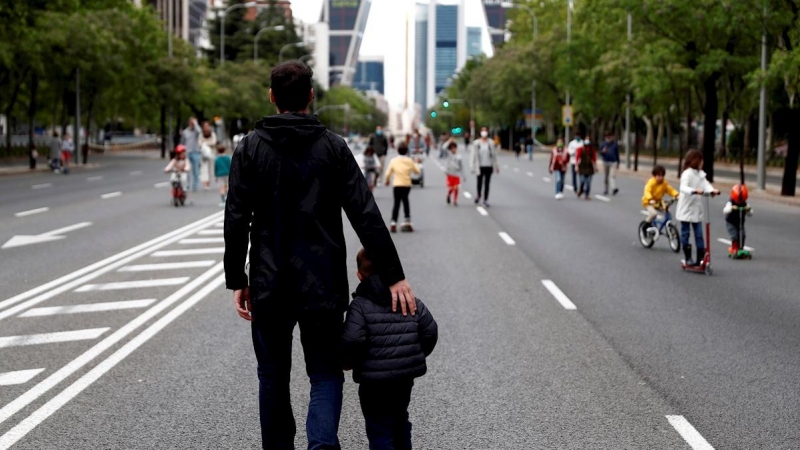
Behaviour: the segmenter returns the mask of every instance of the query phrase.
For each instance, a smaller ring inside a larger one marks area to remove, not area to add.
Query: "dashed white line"
[[[88,176],[87,181],[91,182],[94,181],[99,181],[103,179],[105,177],[101,176],[95,176],[91,177],[89,177]]]
[[[191,249],[183,250],[167,250],[155,252],[150,256],[155,257],[184,256],[198,255],[215,254],[224,254],[225,247],[216,247],[212,248]]]
[[[155,189],[156,188],[161,188],[170,186],[170,182],[161,182],[159,183],[154,184]]]
[[[40,184],[34,185],[33,184],[32,189],[40,189],[49,188],[53,186],[52,183],[44,183],[46,184]]]
[[[30,309],[18,317],[36,317],[57,315],[66,314],[74,314],[132,309],[144,308],[154,303],[157,299],[144,299],[142,300],[133,300],[110,302],[87,304],[65,306],[43,307]]]
[[[543,181],[547,183],[550,183],[552,181],[551,178],[547,177],[543,177]]]
[[[531,172],[527,172],[526,175],[530,177],[532,177],[535,175]]]
[[[479,214],[483,216],[488,216],[488,212],[485,208],[481,206],[477,206],[476,208]]]
[[[101,195],[101,199],[107,199],[121,196],[122,194],[122,192],[116,191],[118,192],[114,192]]]
[[[49,211],[49,207],[41,207],[43,208],[39,208],[31,210],[20,212],[15,214],[15,217],[23,217],[32,215],[42,213]]]
[[[129,175],[134,176],[141,175],[142,173],[142,171],[133,171],[129,173]]]
[[[466,191],[463,192],[464,197],[468,198],[466,199],[470,199],[472,198],[472,194],[470,192]]]
[[[184,284],[191,278],[187,277],[176,277],[178,278],[173,278],[146,280],[141,280],[121,282],[116,282],[100,284],[87,284],[75,290],[75,292],[86,292],[129,289],[168,286],[172,286]]]
[[[516,167],[512,170],[516,173],[517,173],[521,170],[520,169]]]
[[[605,196],[601,195],[594,195],[595,198],[602,201],[606,202],[610,202],[611,200],[611,199]]]
[[[569,298],[564,294],[552,280],[542,280],[542,283],[559,303],[567,310],[576,310],[577,308],[575,304],[571,302]]]
[[[224,243],[224,238],[220,237],[214,238],[190,238],[184,239],[179,241],[178,244],[184,245],[199,244],[213,244]]]
[[[515,245],[515,242],[508,233],[504,232],[500,232],[498,233],[500,237],[507,245],[511,246]]]
[[[728,246],[732,246],[732,242],[730,240],[721,238],[717,238],[718,242],[722,243]],[[747,246],[745,246],[744,249],[748,251],[754,251],[755,249],[751,247]]]
[[[501,167],[504,169],[508,169],[509,166],[506,164],[505,164]]]
[[[714,450],[714,447],[710,445],[696,429],[682,416],[677,415],[675,416],[665,416],[669,422],[683,438],[692,448],[694,450]]]
[[[198,235],[220,235],[224,234],[224,230],[210,229],[208,230],[203,230],[198,233]]]
[[[103,334],[111,328],[106,327],[104,328],[99,328],[60,332],[4,337],[0,337],[0,348],[56,343],[95,339]]]
[[[46,369],[40,368],[38,369],[33,369],[9,372],[4,373],[0,373],[0,386],[6,386],[17,385],[26,383],[40,373]]]
[[[193,268],[211,267],[216,262],[213,260],[203,260],[201,261],[191,261],[171,263],[165,263],[147,264],[126,266],[119,269],[118,272],[139,272],[152,271],[171,270]]]

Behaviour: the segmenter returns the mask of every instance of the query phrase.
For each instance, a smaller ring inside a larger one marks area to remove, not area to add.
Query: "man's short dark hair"
[[[652,171],[652,175],[655,176],[663,176],[667,173],[666,172],[664,167],[660,165],[657,165],[653,167]]]
[[[312,88],[312,82],[313,72],[311,68],[305,64],[299,61],[289,61],[278,65],[271,71],[271,87],[274,98],[279,111],[297,112],[307,110],[309,102],[309,95]]]
[[[357,266],[357,270],[364,276],[368,276],[372,275],[372,262],[369,258],[364,248],[361,248],[358,253],[356,258]]]
[[[404,142],[402,142],[398,144],[397,150],[400,155],[407,155],[408,153],[408,145]]]

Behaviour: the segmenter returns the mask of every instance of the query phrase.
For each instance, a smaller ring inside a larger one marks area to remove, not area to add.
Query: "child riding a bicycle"
[[[652,170],[652,177],[649,179],[644,188],[644,194],[642,200],[642,205],[646,208],[648,215],[645,220],[648,224],[652,223],[659,213],[664,210],[663,198],[666,193],[674,199],[679,196],[679,192],[665,181],[665,168],[660,165],[655,165]]]

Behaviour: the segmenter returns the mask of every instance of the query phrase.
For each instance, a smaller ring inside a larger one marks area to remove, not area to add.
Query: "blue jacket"
[[[619,155],[619,146],[616,140],[609,143],[605,142],[600,146],[602,158],[604,162],[609,163],[616,163],[620,162]]]

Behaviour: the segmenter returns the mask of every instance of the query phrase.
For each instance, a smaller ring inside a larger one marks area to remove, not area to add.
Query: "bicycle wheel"
[[[667,234],[669,242],[669,245],[672,251],[676,253],[679,253],[681,249],[681,244],[679,234],[676,228],[672,223],[667,223]]]
[[[642,221],[639,226],[638,233],[639,237],[639,241],[642,246],[646,248],[650,248],[655,244],[653,238],[647,231],[651,224],[645,221]]]

